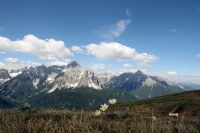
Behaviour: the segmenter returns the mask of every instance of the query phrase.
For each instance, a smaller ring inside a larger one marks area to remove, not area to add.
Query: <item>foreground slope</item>
[[[153,98],[146,100],[138,101],[133,103],[119,104],[115,105],[117,106],[115,107],[121,111],[127,110],[128,107],[131,111],[131,109],[136,108],[141,114],[146,115],[151,115],[153,109],[154,114],[162,116],[168,116],[168,113],[171,112],[178,113],[182,116],[189,118],[193,118],[200,119],[200,112],[199,114],[200,108],[200,91],[198,90],[196,91],[191,91],[179,93],[171,95],[164,96]]]
[[[147,100],[139,101],[133,103],[109,105],[108,110],[102,112],[98,115],[95,114],[96,109],[99,109],[99,107],[94,109],[84,110],[71,110],[39,109],[24,108],[20,109],[0,109],[1,114],[0,117],[0,132],[60,132],[89,133],[119,133],[117,132],[126,133],[130,132],[137,133],[146,133],[150,132],[155,133],[199,133],[200,119],[199,115],[200,103],[199,99],[200,91],[191,91],[172,95],[164,96]],[[168,112],[177,112],[179,113],[178,117],[173,117],[167,116]],[[104,102],[108,103],[107,98]],[[91,91],[100,91],[92,89]],[[53,92],[48,95],[54,94]],[[81,89],[82,92],[85,89]],[[71,97],[69,97],[64,100],[66,100]],[[43,102],[38,100],[37,102]],[[151,113],[153,108],[153,114]]]

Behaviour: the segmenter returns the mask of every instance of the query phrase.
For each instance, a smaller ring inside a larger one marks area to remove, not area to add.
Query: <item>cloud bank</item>
[[[71,55],[71,54],[70,50],[66,47],[63,41],[58,41],[54,39],[40,39],[37,37],[33,35],[30,34],[25,36],[22,39],[13,41],[8,38],[0,36],[0,51],[4,51],[5,52],[9,51],[13,51],[25,53],[35,55],[41,57],[41,58],[46,57],[53,58],[57,57],[59,58],[63,57],[67,57]]]
[[[130,64],[123,64],[123,67],[126,68],[132,68],[134,66]]]
[[[26,68],[37,66],[42,64],[36,62],[30,61],[24,61],[17,59],[19,58],[10,57],[8,58],[7,58],[3,61],[5,62],[0,62],[0,68],[13,69],[20,69],[26,67],[28,67]]]
[[[166,73],[170,76],[176,76],[177,74],[177,72],[173,71],[169,71]]]
[[[88,54],[97,57],[98,59],[107,60],[125,61],[135,61],[139,63],[147,66],[152,64],[158,60],[158,57],[152,54],[142,53],[137,52],[134,48],[129,47],[117,42],[102,42],[98,44],[89,44],[85,46],[85,48]]]
[[[96,71],[100,70],[104,70],[111,67],[113,65],[109,64],[105,64],[102,63],[98,64],[93,64],[91,67],[92,70],[98,70]]]

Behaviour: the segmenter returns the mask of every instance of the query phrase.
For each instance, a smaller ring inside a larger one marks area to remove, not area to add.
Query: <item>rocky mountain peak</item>
[[[75,61],[70,62],[67,66],[69,68],[80,67],[80,64]]]
[[[10,78],[8,70],[4,69],[0,69],[0,78],[5,79],[6,79]]]
[[[137,75],[145,75],[142,71],[138,70],[138,71],[133,74]]]

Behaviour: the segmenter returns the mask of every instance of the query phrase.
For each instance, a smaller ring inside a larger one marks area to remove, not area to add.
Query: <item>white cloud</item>
[[[71,51],[77,54],[82,54],[84,51],[82,48],[76,45],[74,45],[71,47]]]
[[[9,63],[15,63],[19,61],[17,58],[9,57],[10,58],[6,58],[5,61]]]
[[[27,68],[37,66],[42,64],[36,62],[30,61],[23,61],[16,58],[10,57],[8,58],[6,58],[4,62],[0,63],[0,67],[2,68],[9,69],[18,69],[22,68],[27,67]]]
[[[144,53],[137,53],[135,57],[134,58],[135,60],[141,62],[139,61],[146,63],[154,63],[157,59],[158,61],[158,57],[155,56],[155,55]]]
[[[57,61],[58,59],[58,58],[50,56],[46,56],[48,57],[40,57],[40,59],[48,61]]]
[[[190,75],[184,74],[186,75],[178,74],[174,75],[166,74],[166,72],[162,72],[164,73],[157,73],[153,74],[161,77],[162,77],[162,78],[172,82],[183,84],[200,84],[200,76],[194,75]]]
[[[132,16],[130,10],[127,8],[126,7],[125,13],[127,17],[127,19],[122,19],[117,21],[116,23],[108,25],[102,28],[100,32],[102,36],[103,37],[110,40],[111,39],[112,39],[116,37],[118,37],[126,30],[128,26],[131,22],[131,21],[130,17]]]
[[[132,21],[128,18],[129,19],[122,19],[118,21],[114,24],[108,25],[102,28],[98,31],[102,37],[106,39],[111,40],[114,38],[118,37],[126,30],[128,26],[131,22]]]
[[[69,59],[62,59],[54,58],[56,59],[48,60],[49,61],[45,64],[48,66],[55,65],[61,66],[64,65],[68,65],[69,61],[70,62],[72,61]]]
[[[145,68],[149,67],[153,64],[151,63],[139,62],[137,65],[138,67]]]
[[[172,28],[171,30],[170,28],[170,31],[178,35],[179,36],[181,36],[181,33],[176,29]]]
[[[99,44],[89,44],[85,46],[86,50],[87,50],[88,54],[93,55],[98,58],[100,59],[107,60],[111,59],[118,60],[128,60],[132,59],[135,55],[136,53],[135,49],[131,48],[116,42],[112,42],[108,43],[106,42],[102,42]]]
[[[158,57],[154,55],[145,53],[140,53],[135,50],[135,49],[124,45],[117,42],[102,42],[99,44],[89,44],[85,46],[85,48],[88,54],[96,57],[103,60],[110,60],[125,61],[127,60],[136,61],[139,63],[144,63],[142,64],[150,65],[154,63],[154,62],[158,60]]]
[[[132,68],[134,66],[130,64],[123,64],[123,67],[128,68]]]
[[[104,70],[112,66],[110,63],[109,65],[107,64],[99,63],[101,64],[93,64],[91,67],[92,70]]]
[[[131,21],[128,19],[124,20],[121,20],[119,21],[114,25],[113,26],[109,31],[112,36],[117,37],[121,35],[126,29],[128,25],[129,25]]]
[[[66,65],[70,62],[66,61],[53,61],[48,63],[50,64],[48,65],[58,65],[59,66]]]
[[[69,49],[65,47],[65,45],[63,41],[59,41],[52,39],[45,39],[45,40],[37,38],[36,36],[29,34],[31,35],[28,35],[24,36],[24,38],[20,40],[17,40],[13,41],[5,37],[1,37],[0,35],[0,50],[5,51],[14,51],[31,54],[34,55],[41,57],[61,57],[59,58],[67,57],[71,55],[71,53]]]
[[[138,69],[128,69],[128,72],[134,73],[138,71]]]
[[[172,76],[176,76],[177,74],[177,72],[173,71],[168,71],[167,74]]]

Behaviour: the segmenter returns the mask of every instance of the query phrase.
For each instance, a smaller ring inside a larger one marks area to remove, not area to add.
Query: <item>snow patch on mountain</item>
[[[183,89],[185,88],[183,86],[179,84],[178,86]]]
[[[36,89],[38,88],[37,85],[39,84],[40,80],[39,79],[35,79],[35,81],[34,79],[32,83],[33,85]]]
[[[9,73],[10,77],[13,78],[17,76],[23,72],[21,71],[12,71],[10,72]]]
[[[88,86],[95,89],[101,89],[101,87],[95,84],[90,80],[90,84],[89,82]]]
[[[66,68],[64,69],[63,73],[62,73],[56,77],[55,81],[52,83],[58,85],[57,88],[71,88],[86,87],[90,87],[96,89],[102,89],[100,85],[100,83],[96,75],[91,71],[87,69],[81,68],[78,64],[78,66]],[[55,91],[56,90],[54,86],[54,89],[50,89],[53,91],[53,90]]]
[[[158,83],[156,81],[149,77],[143,82],[143,86],[148,86],[152,87],[156,85]]]
[[[56,77],[58,74],[54,73],[52,73],[48,75],[46,82],[49,83],[53,83],[54,82]]]
[[[97,76],[102,85],[106,83],[107,82],[108,82],[113,78],[120,75],[121,73],[107,72],[103,72],[105,73],[97,73]]]
[[[55,84],[48,92],[48,93],[52,93],[53,92],[57,89],[58,85],[59,84]]]
[[[9,78],[5,79],[0,78],[0,85],[10,80]]]

